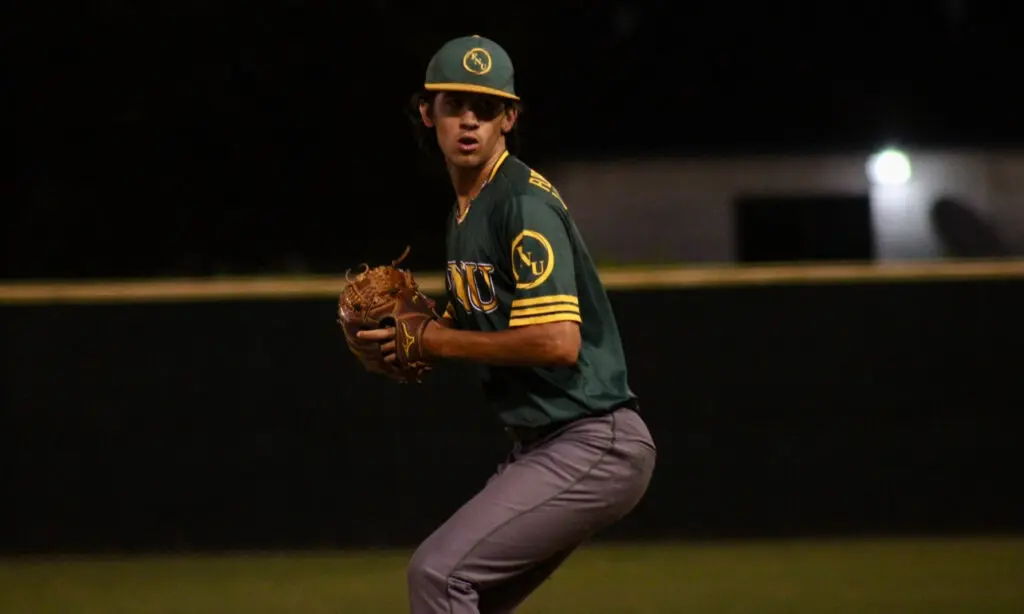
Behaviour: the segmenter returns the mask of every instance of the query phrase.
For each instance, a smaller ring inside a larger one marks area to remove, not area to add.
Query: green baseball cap
[[[493,41],[476,35],[453,39],[447,42],[434,54],[427,67],[424,86],[427,91],[456,91],[482,93],[515,100],[520,100],[514,89],[514,69],[510,56],[502,47]]]

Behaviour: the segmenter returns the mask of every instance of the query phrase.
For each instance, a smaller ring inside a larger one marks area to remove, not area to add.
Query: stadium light
[[[901,185],[907,183],[912,175],[910,160],[905,153],[897,149],[887,148],[871,156],[868,160],[866,169],[868,177],[874,185]]]

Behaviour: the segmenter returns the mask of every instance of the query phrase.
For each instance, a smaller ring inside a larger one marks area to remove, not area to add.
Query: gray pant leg
[[[644,495],[654,469],[656,453],[651,436],[639,415],[629,410],[620,410],[608,416],[580,421],[548,441],[519,454],[472,499],[422,543],[410,562],[407,575],[411,614],[480,614],[480,595],[498,587],[512,588],[514,580],[537,566],[579,546],[586,539],[629,513]],[[541,582],[523,582],[522,594],[504,599],[509,603],[522,602]]]
[[[579,543],[560,552],[501,584],[479,593],[479,614],[513,614],[518,607],[551,576],[576,549]]]

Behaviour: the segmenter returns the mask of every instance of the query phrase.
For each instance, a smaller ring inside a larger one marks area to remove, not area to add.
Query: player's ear
[[[419,108],[421,119],[424,125],[428,128],[433,128],[434,126],[433,121],[431,115],[431,104],[425,101],[419,102]]]
[[[507,134],[512,130],[518,117],[518,108],[511,106],[506,109],[502,117],[501,129],[503,133]]]

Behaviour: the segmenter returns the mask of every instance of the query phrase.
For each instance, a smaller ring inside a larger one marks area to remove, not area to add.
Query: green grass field
[[[519,611],[523,614],[954,614],[1024,614],[1024,538],[990,539],[819,541],[601,546],[583,548]],[[244,556],[34,559],[0,560],[0,611],[4,614],[397,614],[405,612],[404,566],[409,552],[276,554]]]

